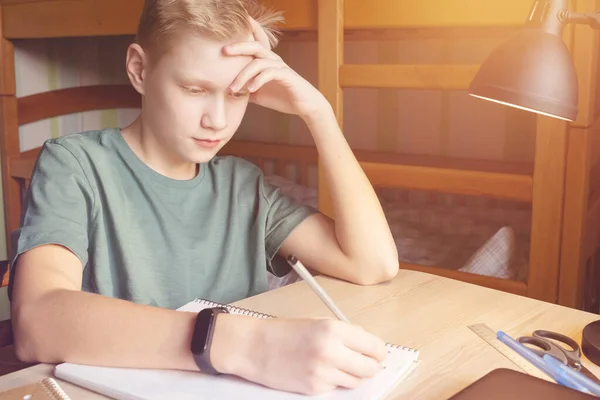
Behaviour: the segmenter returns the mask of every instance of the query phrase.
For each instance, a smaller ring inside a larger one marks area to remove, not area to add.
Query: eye
[[[229,92],[231,93],[229,94],[235,98],[244,98],[249,96],[249,92],[247,91],[241,91],[239,92]]]
[[[195,95],[205,93],[205,90],[201,89],[202,88],[186,87],[184,85],[183,89],[187,92]]]

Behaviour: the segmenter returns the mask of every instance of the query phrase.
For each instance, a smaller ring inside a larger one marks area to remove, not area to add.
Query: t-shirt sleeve
[[[301,204],[292,198],[283,194],[278,187],[264,180],[264,176],[261,180],[261,189],[263,193],[263,197],[267,204],[266,237],[267,267],[270,272],[279,277],[286,275],[292,269],[289,265],[282,257],[277,254],[283,242],[294,229],[309,216],[319,212],[314,208],[307,205]]]
[[[19,255],[40,245],[53,244],[64,246],[75,254],[85,267],[88,260],[88,222],[94,206],[94,199],[93,192],[80,164],[72,152],[57,141],[47,141],[41,149],[32,174],[32,178],[26,196],[22,214],[20,228],[11,233],[11,278],[15,275],[14,265]],[[12,290],[12,278],[9,285],[9,296]]]

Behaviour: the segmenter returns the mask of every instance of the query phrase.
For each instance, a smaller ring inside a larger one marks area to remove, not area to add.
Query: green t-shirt
[[[197,297],[228,303],[268,290],[267,271],[282,277],[290,270],[286,261],[276,254],[282,242],[297,225],[317,210],[296,203],[264,180],[261,170],[253,164],[237,157],[220,156],[200,165],[198,175],[190,180],[174,180],[158,173],[142,162],[123,139],[119,129],[107,129],[69,135],[46,141],[38,158],[27,195],[21,228],[11,234],[13,266],[17,256],[30,249],[45,244],[58,244],[70,249],[84,265],[82,290],[150,305],[174,309]],[[12,278],[9,287],[9,297],[12,291]]]

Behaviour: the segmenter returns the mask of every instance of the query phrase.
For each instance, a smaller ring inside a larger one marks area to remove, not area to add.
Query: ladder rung
[[[390,65],[378,64],[345,64],[340,66],[340,87],[393,88],[424,89],[467,90],[480,65],[410,65],[394,64]]]

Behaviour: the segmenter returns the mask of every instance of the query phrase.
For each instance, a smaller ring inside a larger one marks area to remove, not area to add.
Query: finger
[[[249,82],[263,71],[267,69],[278,67],[273,60],[256,59],[246,66],[238,75],[230,87],[232,91],[236,92],[247,86]],[[248,90],[250,90],[250,86],[248,86]]]
[[[278,76],[278,72],[281,71],[281,68],[273,67],[271,68],[267,68],[260,72],[248,86],[248,90],[252,93],[256,92],[263,86],[267,83],[277,78]]]
[[[383,340],[359,327],[352,325],[352,329],[347,330],[344,339],[345,345],[350,349],[372,358],[378,362],[382,362],[387,355],[388,351],[386,344]]]
[[[272,59],[281,60],[279,56],[270,50],[261,45],[258,41],[249,41],[245,42],[240,42],[232,44],[225,46],[224,50],[227,55],[234,56],[251,56],[259,58],[268,58]]]
[[[297,392],[304,395],[313,396],[320,396],[332,392],[336,389],[336,385],[324,384],[310,384],[302,387]]]
[[[341,387],[349,389],[353,389],[358,387],[362,383],[363,379],[338,369],[331,372],[329,378],[332,380],[328,382],[337,387]]]
[[[341,370],[348,374],[360,379],[372,377],[382,369],[381,364],[373,358],[345,347],[336,354],[338,357],[335,362]]]
[[[271,50],[271,48],[269,38],[262,26],[255,20],[251,17],[249,17],[250,23],[252,27],[252,29],[253,37],[264,47],[269,50]]]

